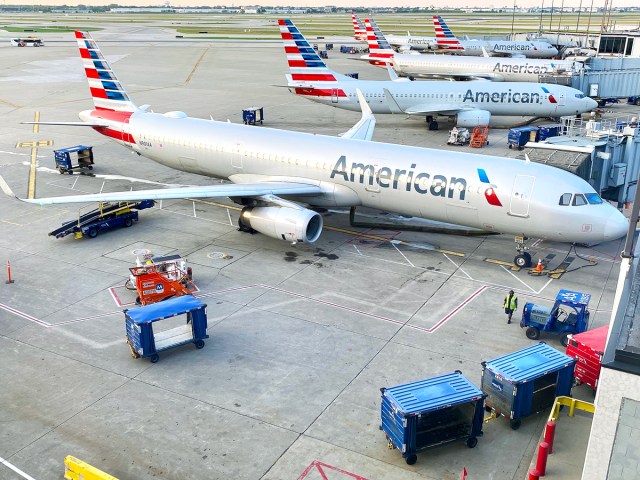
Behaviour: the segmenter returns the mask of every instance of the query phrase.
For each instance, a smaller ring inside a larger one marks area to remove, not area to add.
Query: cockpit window
[[[573,205],[575,206],[579,206],[586,205],[587,203],[587,201],[584,195],[582,194],[575,194],[573,201]]]
[[[595,193],[589,193],[585,195],[589,203],[590,204],[594,205],[595,204],[602,204],[603,202],[602,198],[597,194]]]
[[[563,206],[567,206],[571,204],[572,193],[563,193],[565,194],[561,195],[559,202],[559,205]]]
[[[577,94],[575,94],[575,97],[579,99],[581,99],[585,97],[585,95],[581,93]]]

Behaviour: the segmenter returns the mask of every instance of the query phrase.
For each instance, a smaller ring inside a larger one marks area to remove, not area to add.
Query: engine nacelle
[[[456,115],[456,125],[462,127],[472,128],[481,125],[489,125],[491,115],[489,111],[481,110],[470,110],[461,112]]]
[[[294,243],[300,242],[313,243],[318,239],[322,231],[323,223],[321,215],[308,209],[300,209],[281,207],[246,207],[242,210],[239,221],[241,230],[252,229],[269,237]]]

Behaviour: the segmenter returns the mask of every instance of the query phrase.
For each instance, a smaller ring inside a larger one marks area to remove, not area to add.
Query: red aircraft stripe
[[[297,87],[299,88],[295,88],[295,93],[299,95],[316,96],[327,97],[332,96],[343,97],[347,97],[346,93],[342,90],[328,89],[306,88],[301,88]]]
[[[285,46],[285,53],[300,53],[300,51],[298,47],[296,46]]]
[[[105,90],[101,88],[98,88],[90,87],[90,92],[91,90],[92,97],[98,98],[102,98],[106,99],[107,97]]]
[[[281,32],[281,36],[283,40],[293,40],[292,36],[290,32]]]
[[[132,144],[136,143],[134,139],[130,134],[126,133],[120,131],[105,127],[94,127],[95,130],[104,135],[115,139],[120,141],[124,141]]]
[[[306,73],[300,74],[292,73],[292,80],[315,81],[336,81],[334,75],[330,74],[318,74]]]
[[[75,37],[77,39],[83,39],[84,37],[82,32],[78,31],[74,31]]]
[[[288,60],[288,63],[289,67],[306,67],[307,65],[305,61],[306,60]]]
[[[84,48],[79,48],[81,58],[88,59],[92,58],[91,57],[89,53],[88,49]]]
[[[123,122],[129,118],[130,118],[133,112],[117,111],[101,107],[97,107],[90,115],[95,118],[99,119],[103,119],[118,122]]]
[[[86,68],[85,69],[86,77],[94,79],[99,79],[99,76],[96,69]]]

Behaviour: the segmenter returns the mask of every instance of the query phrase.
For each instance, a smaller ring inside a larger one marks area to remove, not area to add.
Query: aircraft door
[[[509,214],[514,216],[527,217],[529,216],[530,199],[535,182],[535,177],[528,175],[517,175],[512,189]]]
[[[233,168],[235,172],[236,172],[242,169],[242,156],[243,156],[241,148],[241,144],[238,143],[233,150],[232,155],[231,161],[231,165]]]
[[[331,93],[331,99],[332,103],[338,103],[339,99],[338,93],[338,89],[336,88],[332,88]]]
[[[564,106],[566,103],[566,97],[564,93],[560,93],[557,98],[558,106]]]
[[[130,134],[130,130],[129,117],[128,117],[126,118],[125,118],[122,124],[121,140],[123,145],[126,147],[131,148],[132,146],[131,141],[132,139]]]

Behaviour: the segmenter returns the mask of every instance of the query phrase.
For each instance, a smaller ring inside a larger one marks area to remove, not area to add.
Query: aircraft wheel
[[[430,131],[437,131],[438,129],[438,122],[434,120],[430,122],[428,127]]]
[[[571,334],[567,332],[566,332],[562,334],[560,340],[561,344],[565,347],[567,347],[569,341],[568,336]]]
[[[531,266],[531,258],[530,254],[526,253],[516,255],[514,258],[514,264],[519,267],[523,268],[527,268]]]
[[[538,328],[534,327],[528,327],[526,331],[526,337],[532,340],[536,340],[540,338],[540,331]]]

